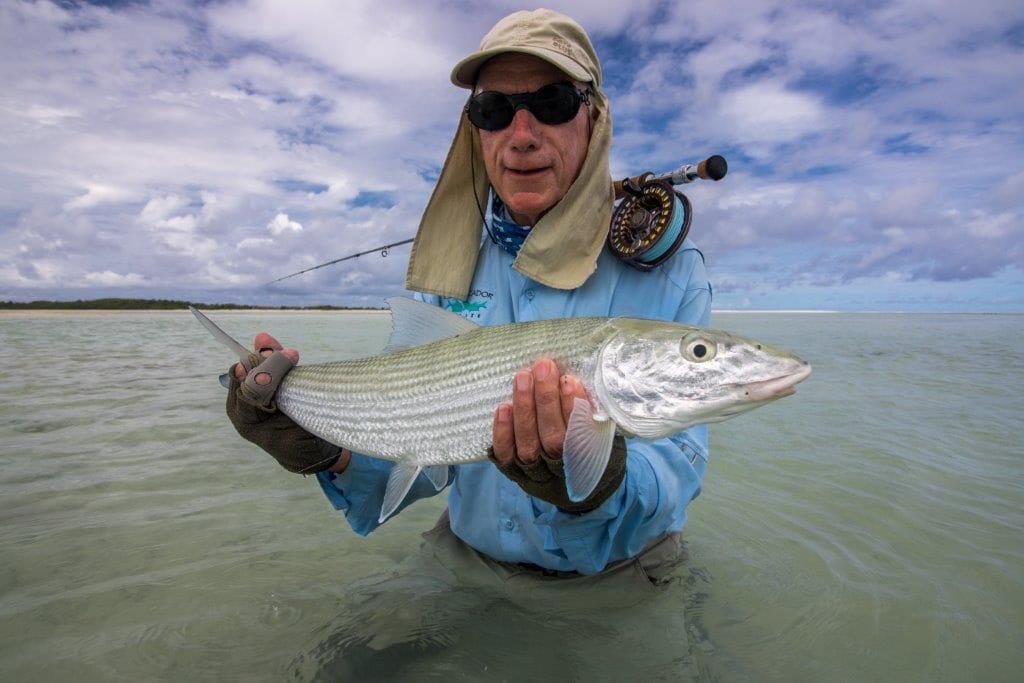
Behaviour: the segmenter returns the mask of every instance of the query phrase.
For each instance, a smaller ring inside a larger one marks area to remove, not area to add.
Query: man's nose
[[[524,107],[520,107],[516,111],[511,124],[511,143],[516,149],[524,150],[538,145],[538,127],[541,125],[530,111]]]

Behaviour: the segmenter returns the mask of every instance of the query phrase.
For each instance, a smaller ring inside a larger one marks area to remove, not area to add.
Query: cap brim
[[[462,88],[471,89],[475,87],[478,72],[485,62],[500,54],[513,52],[532,55],[550,63],[565,73],[574,80],[588,83],[592,80],[590,74],[574,61],[559,52],[543,48],[527,46],[519,47],[500,47],[483,50],[472,53],[456,64],[451,73],[451,80],[453,84]]]

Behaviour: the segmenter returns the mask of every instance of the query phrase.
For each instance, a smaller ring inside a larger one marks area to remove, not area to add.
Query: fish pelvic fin
[[[386,484],[384,496],[378,523],[382,523],[395,513],[411,489],[422,469],[419,465],[396,464],[392,469]]]
[[[581,398],[575,398],[574,407],[567,425],[562,455],[567,493],[572,502],[580,502],[589,497],[593,492],[607,468],[613,444],[616,426],[614,422],[606,416],[595,414],[590,402]]]
[[[440,491],[448,485],[449,477],[449,467],[445,465],[420,466],[409,464],[396,464],[392,469],[385,487],[385,492],[378,523],[382,523],[396,512],[408,494],[421,472],[426,475],[436,491]]]
[[[424,472],[433,485],[435,490],[439,492],[447,486],[449,477],[449,469],[447,465],[432,465],[424,468]]]
[[[205,315],[195,308],[189,305],[190,311],[203,326],[218,341],[234,353],[244,365],[249,363],[251,352],[224,331]]]

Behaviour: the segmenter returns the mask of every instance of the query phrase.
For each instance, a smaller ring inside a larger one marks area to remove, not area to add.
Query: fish
[[[496,406],[511,400],[513,374],[545,356],[554,359],[562,373],[576,374],[588,392],[588,399],[575,399],[564,440],[563,459],[567,492],[572,501],[584,501],[593,491],[607,467],[615,434],[651,440],[676,434],[694,425],[726,420],[795,393],[795,386],[811,374],[810,364],[789,352],[719,330],[667,321],[624,317],[582,317],[482,326],[444,309],[404,297],[388,298],[393,330],[387,346],[376,355],[356,359],[296,366],[283,378],[274,399],[279,409],[307,431],[339,447],[396,463],[387,482],[379,519],[381,523],[396,511],[422,472],[439,492],[447,485],[450,466],[487,460]],[[245,361],[251,353],[198,310],[189,309],[214,337]]]

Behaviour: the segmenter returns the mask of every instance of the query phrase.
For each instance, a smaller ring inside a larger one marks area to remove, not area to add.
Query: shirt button
[[[534,298],[535,294],[534,290],[530,289],[526,290],[525,289],[524,296],[525,296],[527,300],[532,301]]]
[[[505,525],[506,529],[510,530],[514,529],[515,525],[514,521],[511,519],[509,519],[505,521]]]

